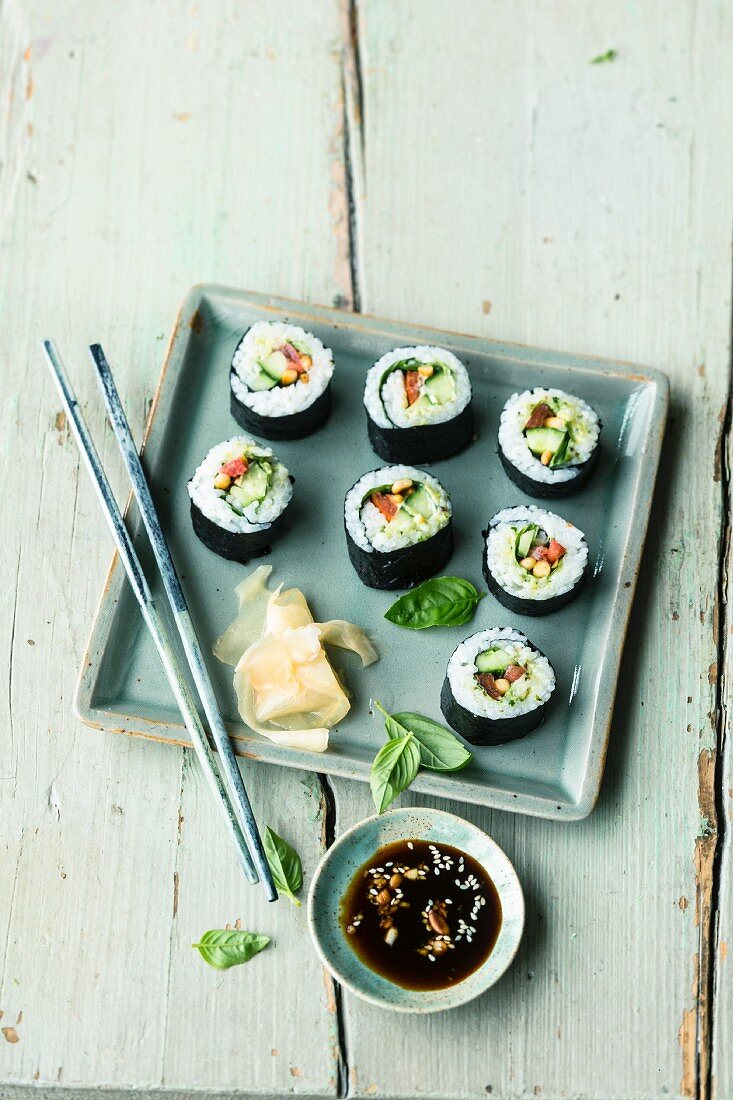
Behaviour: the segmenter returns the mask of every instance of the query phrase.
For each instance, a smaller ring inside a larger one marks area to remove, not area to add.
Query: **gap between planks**
[[[718,574],[713,626],[717,648],[715,719],[715,745],[712,751],[703,750],[699,759],[699,787],[700,809],[703,826],[696,847],[696,873],[698,877],[698,892],[702,893],[700,943],[700,983],[698,1000],[697,1053],[697,1087],[695,1095],[700,1100],[712,1100],[716,1093],[713,1073],[716,999],[719,951],[721,884],[725,853],[732,840],[726,827],[725,784],[727,758],[730,751],[727,668],[730,659],[728,641],[733,625],[733,617],[729,612],[731,589],[731,576],[728,566],[733,538],[733,501],[731,497],[731,470],[733,454],[733,357],[728,370],[729,387],[725,405],[721,413],[721,426],[713,478],[721,485],[721,531]],[[709,837],[705,825],[706,819],[709,823]]]
[[[348,300],[334,303],[353,312],[361,312],[363,306],[360,237],[361,224],[360,209],[364,193],[365,134],[363,122],[363,79],[359,32],[358,0],[340,0],[342,37],[341,87],[343,181],[344,193],[342,197],[347,217],[346,238],[349,284]],[[350,1091],[350,1072],[348,1038],[341,985],[324,968],[324,979],[333,996],[333,1003],[336,1020],[336,1040],[335,1053],[337,1076],[337,1097],[348,1098]],[[335,842],[338,822],[336,793],[327,774],[318,773],[324,808],[322,845],[325,853]]]

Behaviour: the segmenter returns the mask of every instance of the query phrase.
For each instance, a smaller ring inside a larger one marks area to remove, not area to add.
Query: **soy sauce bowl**
[[[324,965],[339,982],[362,999],[390,1010],[413,1013],[428,1013],[450,1009],[474,999],[495,984],[511,965],[521,940],[524,923],[524,899],[519,879],[508,857],[488,835],[469,822],[449,813],[426,808],[407,808],[394,810],[364,820],[344,833],[328,851],[316,871],[309,891],[307,911],[310,934]],[[362,962],[348,942],[340,922],[340,904],[357,870],[385,845],[408,839],[451,845],[472,856],[493,881],[501,901],[502,920],[496,943],[485,961],[465,979],[445,988],[423,991],[402,988],[373,971]]]

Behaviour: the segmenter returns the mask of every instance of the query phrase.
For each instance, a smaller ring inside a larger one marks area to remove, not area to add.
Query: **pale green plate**
[[[338,981],[361,997],[382,1007],[404,1012],[425,1013],[449,1009],[472,1000],[498,981],[513,961],[522,936],[525,911],[522,889],[513,866],[501,848],[485,833],[474,825],[452,814],[432,809],[415,807],[390,811],[364,820],[345,832],[329,849],[314,875],[308,896],[308,919],[311,936],[321,959]],[[409,990],[397,986],[364,965],[349,945],[339,924],[340,902],[356,871],[382,847],[393,842],[407,839],[420,839],[437,845],[445,843],[473,856],[493,881],[501,900],[502,920],[497,941],[485,962],[463,981],[449,988],[426,991]]]
[[[327,426],[306,440],[274,445],[296,480],[289,526],[266,560],[273,564],[273,580],[303,588],[317,620],[348,618],[369,630],[380,652],[380,661],[366,671],[344,658],[344,674],[353,695],[351,713],[332,733],[328,753],[316,754],[280,748],[246,730],[238,717],[230,670],[211,658],[210,665],[223,714],[241,754],[281,764],[367,780],[373,756],[385,737],[381,720],[369,714],[370,698],[393,710],[416,710],[440,720],[439,695],[447,660],[458,641],[482,627],[516,625],[550,658],[559,679],[553,707],[544,725],[526,738],[504,746],[477,749],[472,766],[455,775],[422,772],[412,787],[433,795],[566,820],[587,816],[596,801],[602,776],[620,661],[648,518],[667,410],[668,380],[657,371],[504,344],[205,284],[189,292],[178,318],[147,429],[144,463],[202,643],[207,651],[237,611],[233,589],[248,569],[210,553],[192,533],[186,482],[210,446],[239,432],[229,413],[228,365],[240,336],[255,319],[289,319],[312,331],[335,352],[334,408]],[[482,529],[496,510],[528,501],[505,477],[495,451],[500,408],[513,392],[537,385],[557,386],[585,398],[600,411],[603,423],[601,460],[586,489],[550,506],[586,532],[593,573],[577,600],[557,613],[536,620],[512,615],[489,596],[482,600],[473,622],[463,627],[412,632],[391,625],[382,617],[395,596],[362,587],[347,558],[342,519],[344,493],[363,472],[383,464],[369,446],[362,400],[364,374],[373,361],[393,346],[418,343],[445,345],[467,363],[472,378],[478,438],[463,454],[431,467],[453,500],[456,547],[447,571],[471,579],[482,591]],[[113,562],[84,660],[76,701],[81,719],[100,728],[184,744],[188,740],[152,644],[118,562]],[[151,563],[142,537],[135,539],[145,567]],[[148,568],[155,595],[164,602],[153,569]]]

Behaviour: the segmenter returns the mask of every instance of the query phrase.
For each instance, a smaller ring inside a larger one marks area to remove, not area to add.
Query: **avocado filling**
[[[515,528],[514,555],[517,562],[525,571],[538,579],[546,579],[559,567],[567,549],[555,539],[550,537],[536,524],[528,524],[519,528]]]
[[[577,450],[577,445],[589,431],[572,406],[559,398],[548,395],[534,407],[524,427],[524,435],[530,450],[534,456],[539,458],[542,464],[552,469],[568,465],[573,459]]]
[[[515,663],[509,652],[497,644],[476,655],[474,678],[485,693],[495,700],[506,700],[510,706],[518,698],[524,698],[527,693],[526,675],[527,669]],[[520,684],[524,678],[526,683]]]
[[[269,390],[278,386],[286,387],[298,382],[309,383],[309,371],[312,366],[312,357],[309,353],[310,349],[304,344],[286,340],[279,348],[272,350],[257,361],[259,372],[248,383],[249,389],[253,391]]]
[[[404,409],[414,410],[416,418],[426,410],[454,401],[456,397],[456,382],[453,370],[445,364],[439,362],[427,363],[411,358],[393,364],[382,378],[381,386],[385,383],[388,377],[395,372],[402,372],[404,388]]]
[[[222,464],[214,480],[214,488],[236,514],[245,516],[245,510],[260,503],[267,495],[270,489],[274,467],[271,460],[263,456],[243,454]]]

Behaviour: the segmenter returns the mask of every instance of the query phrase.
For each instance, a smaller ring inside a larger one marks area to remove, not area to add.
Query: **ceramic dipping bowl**
[[[327,852],[314,875],[309,892],[307,913],[310,933],[317,951],[326,967],[340,983],[361,998],[390,1010],[414,1013],[428,1013],[454,1008],[484,993],[506,972],[517,951],[524,927],[524,898],[518,877],[508,857],[490,837],[474,825],[450,813],[426,808],[394,809],[364,820],[344,833]],[[371,970],[359,958],[347,941],[340,923],[340,903],[356,871],[384,845],[407,839],[449,844],[473,856],[490,876],[498,892],[502,908],[502,923],[495,946],[484,963],[464,980],[446,988],[426,991],[404,989]]]

